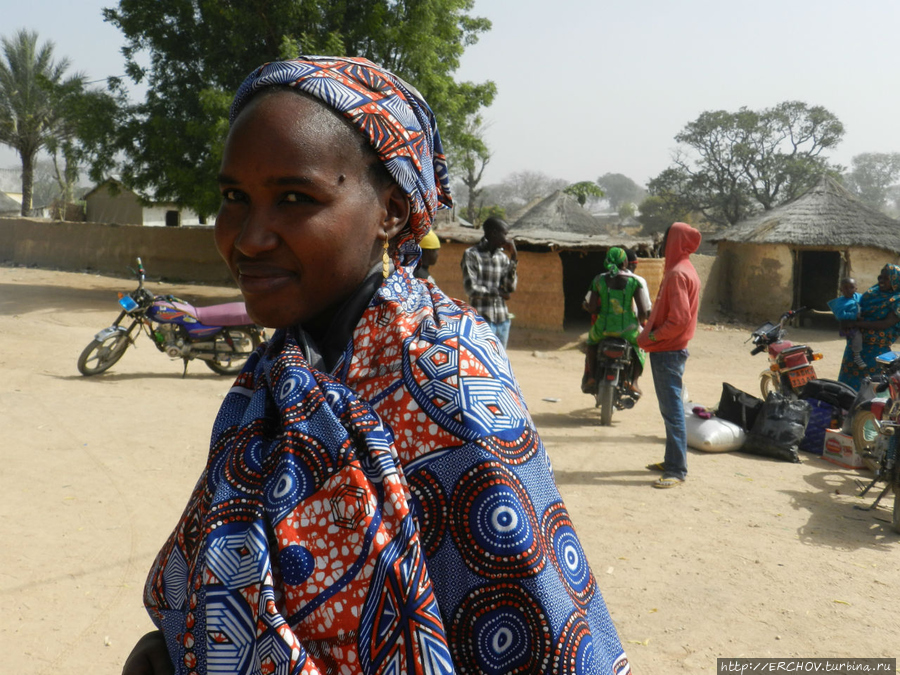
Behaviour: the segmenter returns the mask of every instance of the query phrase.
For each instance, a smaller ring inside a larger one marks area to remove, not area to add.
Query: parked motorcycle
[[[633,346],[627,340],[616,337],[605,337],[597,346],[597,353],[593,376],[596,383],[595,395],[596,407],[600,408],[601,425],[607,426],[611,424],[614,409],[620,410],[633,408],[640,396],[631,387],[635,355]]]
[[[882,369],[884,375],[874,379],[868,378],[860,389],[860,401],[856,404],[852,420],[852,433],[855,447],[866,465],[874,472],[875,476],[858,496],[863,497],[880,481],[886,485],[872,504],[862,510],[873,510],[887,493],[893,489],[894,499],[892,518],[892,529],[900,534],[900,454],[898,450],[898,429],[900,425],[900,353],[891,351],[878,357],[876,361]]]
[[[754,345],[751,356],[767,350],[770,365],[768,370],[763,371],[760,375],[760,390],[764,399],[773,391],[796,398],[800,398],[800,393],[804,385],[811,380],[818,379],[814,368],[811,363],[822,358],[822,354],[814,352],[811,347],[803,344],[796,344],[784,339],[786,322],[807,309],[804,307],[783,313],[777,324],[766,322],[751,333],[750,339]]]
[[[264,329],[256,325],[247,314],[244,303],[239,302],[203,307],[195,307],[171,295],[157,296],[144,288],[145,272],[141,259],[137,257],[138,288],[127,294],[120,293],[119,304],[123,308],[113,324],[97,333],[78,358],[77,366],[82,375],[89,376],[103,373],[121,359],[128,347],[143,330],[159,350],[172,358],[182,358],[186,374],[188,361],[199,358],[214,372],[221,375],[233,375],[238,373],[247,359],[264,339]]]

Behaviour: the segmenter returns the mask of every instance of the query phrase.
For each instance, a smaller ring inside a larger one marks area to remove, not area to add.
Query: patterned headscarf
[[[860,318],[867,320],[881,320],[900,309],[900,267],[896,264],[887,264],[884,268],[889,279],[891,290],[886,292],[881,290],[880,285],[876,284],[867,290],[860,300]],[[890,330],[900,331],[900,324]]]
[[[890,263],[885,266],[891,286],[893,292],[900,292],[900,265]]]
[[[430,108],[416,89],[399,78],[366,59],[322,56],[302,56],[294,60],[268,63],[255,70],[241,85],[231,106],[230,120],[232,124],[247,101],[260,89],[275,85],[291,86],[318,99],[343,115],[365,136],[395,181],[407,195],[411,208],[409,223],[398,236],[397,247],[401,254],[418,255],[418,242],[430,229],[437,209],[452,206],[447,165],[435,119]]]
[[[621,248],[617,247],[613,247],[609,249],[604,263],[607,270],[610,274],[616,275],[623,268],[627,261],[627,253]]]

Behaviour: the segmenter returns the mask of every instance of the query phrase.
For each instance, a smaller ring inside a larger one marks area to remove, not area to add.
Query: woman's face
[[[879,286],[880,291],[887,293],[891,292],[893,290],[892,288],[889,270],[886,266],[881,271],[877,278],[877,282]]]
[[[215,243],[242,291],[250,317],[263,326],[277,328],[300,323],[312,328],[329,320],[334,310],[358,287],[381,256],[385,237],[393,237],[405,223],[408,212],[405,195],[394,185],[377,189],[370,177],[369,162],[378,160],[366,157],[353,130],[327,108],[313,100],[290,91],[276,91],[259,96],[247,105],[235,122],[226,141],[219,179],[222,201],[215,227]]]

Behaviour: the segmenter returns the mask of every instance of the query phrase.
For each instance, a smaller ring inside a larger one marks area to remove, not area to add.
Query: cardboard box
[[[827,429],[825,432],[825,438],[822,458],[843,467],[853,469],[867,468],[860,455],[856,451],[852,436],[833,429]]]

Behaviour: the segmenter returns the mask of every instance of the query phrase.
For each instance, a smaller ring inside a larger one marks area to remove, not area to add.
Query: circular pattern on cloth
[[[462,673],[473,675],[522,675],[527,674],[542,675],[548,672],[552,649],[552,639],[549,621],[540,604],[523,587],[507,583],[484,586],[473,591],[458,607],[451,626],[450,643],[454,651],[454,659]]]
[[[595,664],[593,640],[589,626],[583,615],[577,610],[568,619],[562,629],[560,637],[554,652],[552,668],[553,675],[568,675],[574,673],[593,673],[596,668]]]
[[[479,445],[506,464],[515,465],[521,465],[531,459],[540,446],[539,438],[533,428],[526,427],[518,438],[509,441],[500,439],[495,436],[488,436],[476,441]]]
[[[270,375],[277,406],[282,416],[284,425],[290,425],[310,419],[325,401],[323,393],[317,384],[298,347],[283,350],[281,358],[274,364]]]
[[[317,478],[324,481],[324,472],[322,467],[318,466],[317,476],[301,455],[290,452],[286,452],[280,455],[277,467],[268,472],[264,492],[265,505],[273,524],[276,525],[304,499],[315,492],[318,487]],[[314,459],[318,456],[314,455],[309,459]]]
[[[571,597],[580,607],[586,607],[595,594],[596,583],[565,506],[562,502],[556,502],[549,507],[542,518],[540,531],[545,539],[544,545],[557,568]]]
[[[279,552],[279,563],[283,579],[285,583],[296,586],[305,582],[313,572],[315,568],[315,559],[311,552],[302,546],[298,545],[290,545]]]
[[[224,432],[211,446],[209,453],[206,474],[206,488],[212,492],[220,482],[225,480],[225,467],[229,459],[232,449],[232,445],[237,429],[232,427]]]
[[[543,569],[546,559],[533,506],[523,486],[512,472],[497,462],[485,462],[475,466],[462,476],[452,499],[450,518],[451,533],[467,566],[474,572],[492,579],[533,576]]]
[[[441,485],[433,473],[426,469],[411,474],[408,478],[408,483],[414,498],[411,503],[413,513],[419,524],[419,529],[425,555],[430,558],[436,553],[442,543],[449,519],[447,497]]]
[[[263,475],[263,465],[261,458],[264,451],[262,438],[263,424],[261,420],[255,420],[247,426],[239,429],[232,442],[232,449],[225,459],[223,477],[232,488],[244,494],[253,494],[257,492],[262,481]]]

